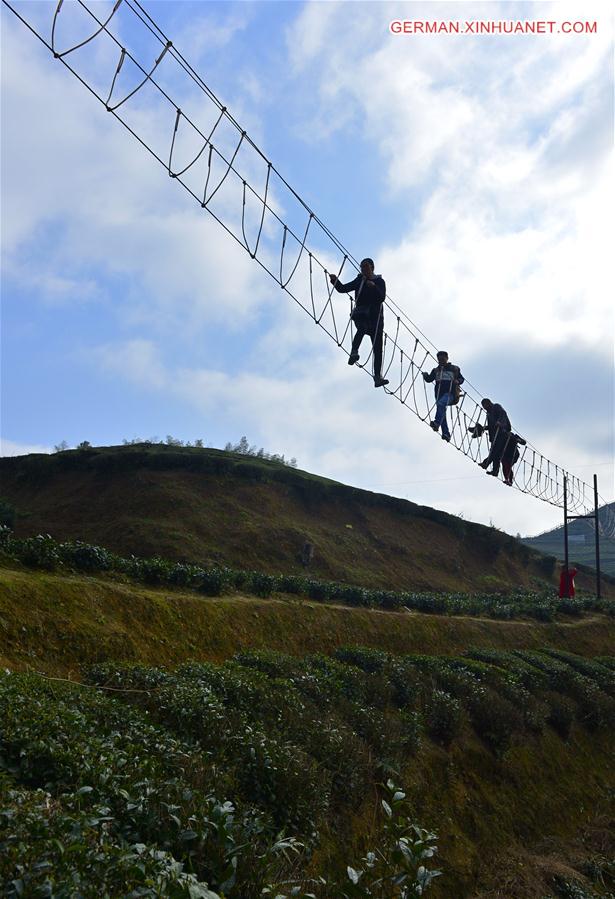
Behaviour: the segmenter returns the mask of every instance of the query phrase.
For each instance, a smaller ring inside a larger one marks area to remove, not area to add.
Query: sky
[[[435,346],[446,349],[478,393],[505,406],[515,428],[551,459],[586,481],[597,472],[602,498],[613,501],[613,202],[613,15],[604,3],[187,2],[141,4],[294,190],[357,259],[372,256],[390,294]],[[50,451],[59,443],[105,445],[170,435],[220,448],[245,434],[251,444],[298,459],[298,467],[359,487],[401,497],[527,536],[561,524],[562,512],[491,479],[364,376],[275,282],[3,5],[1,16],[2,401],[0,431],[2,455]],[[175,112],[147,85],[120,108],[135,129],[167,158]],[[167,54],[155,74],[176,105],[202,128],[214,126],[213,105]],[[514,34],[391,33],[393,19],[414,23],[554,21],[554,33]],[[118,62],[118,47],[104,34],[65,58],[106,97]],[[151,64],[161,48],[124,2],[109,25],[122,45]],[[65,1],[55,27],[59,53],[92,34],[91,20],[79,4]],[[281,182],[273,178],[268,197],[281,218],[302,235],[305,215]],[[11,4],[49,41],[56,3],[30,1]],[[224,220],[242,207],[241,184],[226,180],[209,208]],[[236,164],[255,189],[265,189],[266,164],[244,143]],[[202,144],[183,117],[176,135],[174,163],[183,168]],[[275,269],[280,228],[267,219],[258,254]],[[129,58],[119,73],[110,102],[118,102],[138,83]],[[309,245],[333,272],[341,262],[317,227]],[[260,217],[248,194],[246,221],[249,245],[254,246]],[[195,191],[202,189],[206,152],[185,177]],[[596,22],[595,33],[562,33],[565,22]],[[215,134],[222,150],[232,152],[233,132],[223,124]],[[89,3],[99,17],[110,14],[111,2]],[[305,256],[294,279],[305,293]],[[291,272],[293,246],[290,240],[285,271]]]

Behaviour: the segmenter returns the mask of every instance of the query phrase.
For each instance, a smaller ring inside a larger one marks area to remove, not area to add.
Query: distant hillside
[[[569,557],[571,562],[577,562],[595,569],[595,532],[593,526],[593,521],[586,519],[577,519],[569,522]],[[553,555],[560,559],[564,559],[564,527],[562,526],[533,537],[522,538],[522,542],[532,548],[549,555]],[[600,537],[600,556],[601,570],[611,576],[615,576],[615,540]],[[615,513],[615,503],[611,503],[599,508],[599,518],[606,517],[607,512]]]
[[[307,543],[314,549],[308,570],[312,576],[371,587],[457,591],[486,590],[532,585],[532,578],[554,579],[556,560],[543,557],[507,534],[421,505],[348,486],[273,462],[211,449],[140,444],[67,451],[49,455],[0,458],[0,499],[5,512],[14,509],[14,530],[19,537],[48,532],[58,540],[77,539],[97,543],[123,555],[160,556],[176,560],[224,564],[274,573],[303,572],[301,557]],[[580,585],[593,589],[593,579],[581,577]]]

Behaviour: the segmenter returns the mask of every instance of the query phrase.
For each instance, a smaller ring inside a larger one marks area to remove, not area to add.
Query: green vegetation
[[[227,442],[223,452],[249,456],[296,468],[298,463],[295,457],[287,461],[284,454],[270,453],[249,443],[245,435],[235,444]],[[168,434],[164,440],[154,437],[143,440],[138,437],[123,440],[123,446],[140,446],[145,447],[164,446],[177,448],[182,447],[200,449],[204,449],[204,442],[202,438],[195,439],[194,443],[177,438]],[[69,444],[64,440],[54,446],[54,453],[66,453],[70,448]],[[82,451],[88,451],[96,449],[86,439],[77,445],[76,449]]]
[[[546,739],[557,699],[569,702],[573,727],[609,733],[615,723],[615,675],[607,665],[566,653],[473,651],[463,656],[447,658],[413,654],[399,656],[358,646],[339,649],[334,658],[317,654],[299,658],[275,652],[244,652],[222,665],[189,662],[172,671],[140,665],[100,664],[87,669],[84,686],[7,672],[0,675],[0,858],[0,874],[5,896],[67,895],[87,884],[85,895],[167,896],[251,899],[262,896],[411,898],[424,894],[438,873],[431,864],[437,837],[417,824],[416,804],[384,772],[406,770],[431,739],[450,747],[473,734],[502,765],[512,747]],[[356,821],[373,818],[374,800],[379,811],[375,825],[356,831]]]
[[[413,899],[424,893],[437,899],[592,899],[613,897],[611,753],[615,708],[613,585],[605,578],[603,603],[581,590],[576,600],[559,602],[555,594],[558,560],[537,555],[507,535],[413,503],[346,487],[266,458],[244,441],[221,452],[168,439],[165,445],[135,444],[105,449],[82,445],[53,455],[0,459],[5,526],[0,534],[0,676],[0,894],[10,896],[165,896],[237,899]],[[577,586],[594,587],[582,571]]]
[[[553,589],[482,594],[403,592],[370,589],[344,584],[314,580],[304,576],[270,575],[255,571],[238,570],[225,567],[204,568],[195,564],[173,562],[159,557],[145,559],[121,557],[103,548],[78,541],[58,542],[48,535],[19,539],[14,537],[9,529],[0,526],[0,550],[28,566],[52,571],[60,568],[87,573],[115,572],[147,585],[185,588],[209,596],[216,596],[236,590],[264,598],[270,597],[274,592],[302,596],[312,600],[393,611],[403,609],[436,614],[484,616],[507,620],[520,617],[528,617],[543,621],[553,621],[558,613],[575,617],[588,610],[615,615],[615,601],[608,599],[597,599],[591,595],[560,601]]]
[[[505,533],[408,501],[347,486],[250,453],[221,451],[202,447],[141,443],[115,447],[89,447],[61,452],[0,459],[3,498],[15,509],[14,530],[18,538],[50,533],[60,542],[71,540],[102,546],[122,556],[160,557],[179,562],[194,561],[204,568],[219,567],[299,576],[308,574],[311,580],[357,585],[362,588],[401,592],[491,593],[553,588],[557,561],[548,560]],[[593,590],[595,580],[581,571],[576,586]],[[613,584],[605,578],[602,595],[615,596]],[[312,551],[304,558],[305,546]]]

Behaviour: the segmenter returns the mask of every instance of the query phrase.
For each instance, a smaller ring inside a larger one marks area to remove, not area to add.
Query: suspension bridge
[[[354,328],[350,315],[352,298],[345,307],[335,295],[329,274],[337,275],[341,282],[355,278],[360,263],[296,191],[225,106],[138,0],[116,0],[115,5],[59,0],[56,6],[2,1],[4,5],[133,137],[185,192],[188,198],[216,221],[347,356],[350,352]],[[435,365],[435,346],[397,301],[387,293],[382,374],[388,381],[387,396],[429,426],[436,403],[420,372]],[[528,439],[518,455],[512,487],[576,516],[590,516],[595,510],[594,488],[540,452]],[[451,446],[476,464],[490,452],[486,436],[473,437],[472,431],[484,415],[480,402],[483,395],[466,379],[458,405],[449,406]],[[600,518],[600,534],[615,538],[615,515],[608,506]],[[155,115],[155,128],[144,128],[141,114],[145,104]],[[359,367],[370,374],[371,353]],[[130,46],[123,35],[131,35]]]

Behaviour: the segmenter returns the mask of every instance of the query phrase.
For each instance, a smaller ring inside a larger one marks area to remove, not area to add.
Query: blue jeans
[[[449,393],[443,393],[438,399],[436,405],[436,411],[434,421],[440,427],[443,436],[450,438],[450,431],[448,425],[446,414],[446,410],[447,406],[452,404],[453,396]]]

